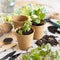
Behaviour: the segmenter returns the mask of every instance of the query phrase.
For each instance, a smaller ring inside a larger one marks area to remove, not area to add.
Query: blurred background
[[[49,5],[53,7],[59,12],[60,12],[60,0],[23,0],[24,1],[28,2],[26,1],[33,2],[34,1],[40,3]],[[16,0],[16,2],[21,1],[22,1],[22,0]]]
[[[59,13],[60,11],[60,0],[16,0],[16,2],[20,2],[24,1],[28,2],[26,1],[31,2],[33,2],[34,1],[38,3],[46,4],[51,6],[55,8]]]
[[[35,2],[41,4],[45,4],[53,7],[56,11],[60,13],[60,0],[16,0],[16,5],[18,2],[22,2],[20,3],[25,2]],[[0,2],[2,1],[4,0],[0,0]],[[7,0],[5,0],[5,1],[6,1]],[[1,4],[0,3],[0,5],[1,5]]]

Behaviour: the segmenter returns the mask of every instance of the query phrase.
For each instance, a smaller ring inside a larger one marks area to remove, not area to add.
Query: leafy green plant
[[[23,32],[27,32],[28,30],[28,33],[31,29],[31,27],[32,23],[28,20],[26,21],[25,21],[24,25],[22,27],[18,32],[21,36],[23,33]]]
[[[22,54],[22,59],[25,60],[46,60],[46,58],[47,56],[51,58],[50,60],[60,60],[60,51],[58,50],[54,51],[50,50],[52,49],[52,46],[50,44],[44,45],[40,47],[38,47],[34,49],[33,48],[29,54]]]
[[[4,18],[5,22],[9,22],[9,23],[13,22],[13,20],[12,16],[8,15],[7,14]]]
[[[12,28],[14,28],[14,24],[13,19],[11,15],[7,15],[2,18],[4,18],[4,22],[10,23],[12,26]]]
[[[24,15],[29,15],[29,13],[31,9],[31,7],[29,6],[25,6],[20,9],[20,10],[23,16]]]
[[[43,21],[46,15],[43,11],[43,9],[39,8],[36,10],[34,10],[30,12],[29,13],[30,16],[33,21],[34,22],[38,24],[40,24],[42,21],[42,19]]]

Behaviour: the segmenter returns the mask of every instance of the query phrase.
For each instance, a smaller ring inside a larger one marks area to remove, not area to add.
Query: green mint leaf
[[[25,55],[23,54],[22,56],[23,60],[31,60],[31,57],[29,55]]]
[[[39,24],[40,22],[40,20],[36,18],[37,19],[32,20],[36,23]]]
[[[40,53],[41,56],[45,57],[47,55],[47,51],[45,51],[41,50]]]
[[[40,60],[40,56],[38,52],[37,54],[36,52],[32,54],[31,55],[32,59],[35,60]]]
[[[39,15],[39,19],[42,20],[45,18],[45,13],[43,13]]]
[[[24,24],[23,28],[24,32],[29,31],[31,28],[32,23],[31,22],[27,20]]]

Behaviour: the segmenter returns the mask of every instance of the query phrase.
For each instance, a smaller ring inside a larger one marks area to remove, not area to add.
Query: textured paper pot
[[[31,27],[35,30],[34,35],[34,39],[36,39],[37,40],[42,38],[44,34],[45,25],[40,25],[42,26],[33,26]]]
[[[12,25],[9,23],[2,23],[0,26],[0,35],[1,33],[4,34],[10,32],[12,28]]]
[[[22,16],[18,15],[20,16],[13,16],[14,23],[14,27],[15,29],[19,27],[23,26],[24,22],[28,19],[28,17],[21,15]]]
[[[19,47],[21,50],[25,50],[29,49],[32,45],[32,43],[34,32],[28,35],[19,35],[17,32],[16,34]]]

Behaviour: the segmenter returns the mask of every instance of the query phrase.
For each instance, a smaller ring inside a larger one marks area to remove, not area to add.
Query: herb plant
[[[38,24],[40,24],[42,21],[42,19],[43,21],[46,15],[43,11],[43,9],[39,8],[36,10],[34,10],[30,12],[29,13],[30,16],[33,21],[34,22]]]
[[[45,45],[44,45],[40,47],[38,47],[32,50],[31,51],[29,54],[22,54],[22,59],[25,60],[48,60],[46,58],[49,57],[51,58],[49,60],[60,60],[60,51],[58,50],[54,51],[50,50],[52,49],[52,46],[49,44]]]
[[[31,29],[31,27],[32,23],[28,20],[26,21],[25,21],[24,25],[22,27],[18,32],[21,36],[23,33],[23,32],[27,32],[28,30],[28,33]]]

